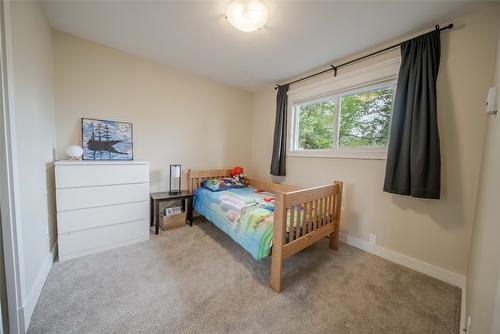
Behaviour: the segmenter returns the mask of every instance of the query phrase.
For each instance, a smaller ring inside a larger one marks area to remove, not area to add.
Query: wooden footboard
[[[250,179],[250,185],[257,189],[263,190],[275,194],[275,201],[271,273],[271,286],[276,292],[281,292],[281,277],[283,261],[287,258],[326,236],[330,238],[329,246],[334,250],[338,249],[339,230],[343,182],[336,181],[332,184],[313,188],[303,189],[288,185],[266,182]],[[188,170],[187,174],[188,190],[193,191],[199,187],[202,181],[211,178],[219,178],[230,177],[230,168],[221,170]]]
[[[287,258],[326,236],[330,237],[330,248],[337,250],[338,246],[341,201],[342,195],[342,182],[335,181],[334,184],[312,188],[287,192],[275,192],[275,201],[271,280],[271,286],[276,292],[281,292],[281,277],[283,261]]]

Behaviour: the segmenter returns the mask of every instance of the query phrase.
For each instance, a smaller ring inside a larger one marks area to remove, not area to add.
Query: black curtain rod
[[[284,84],[276,84],[275,89],[279,88],[282,85],[288,84],[289,85],[306,80],[311,78],[328,72],[333,71],[335,78],[338,70],[340,68],[365,59],[384,52],[394,48],[399,47],[403,43],[407,41],[407,40],[399,43],[385,48],[371,53],[360,57],[335,66],[330,64],[330,68],[321,71],[295,80]],[[454,25],[452,23],[442,28],[438,25],[435,26],[435,29],[441,31],[445,30],[452,29]]]

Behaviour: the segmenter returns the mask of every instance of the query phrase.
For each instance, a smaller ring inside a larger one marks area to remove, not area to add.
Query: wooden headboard
[[[201,182],[207,179],[215,178],[222,179],[226,177],[230,177],[231,169],[209,170],[194,170],[188,169],[187,174],[187,181],[188,191],[193,191],[200,187]],[[299,190],[300,188],[293,186],[283,184],[279,184],[270,182],[260,181],[253,179],[249,179],[250,185],[257,189],[260,189],[271,193],[275,193],[279,191],[284,192],[289,192]]]
[[[200,187],[201,182],[207,179],[216,178],[220,179],[231,176],[231,169],[209,170],[194,170],[188,169],[187,174],[187,183],[188,191],[194,192],[193,191]]]

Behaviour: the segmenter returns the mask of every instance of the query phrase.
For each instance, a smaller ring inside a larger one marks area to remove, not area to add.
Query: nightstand
[[[160,215],[159,204],[162,202],[177,200],[182,200],[182,208],[186,213],[186,219],[190,226],[194,225],[193,224],[193,195],[190,191],[183,191],[176,193],[162,192],[150,193],[150,209],[151,213],[150,220],[150,226],[155,225],[155,234],[159,234],[160,220]]]

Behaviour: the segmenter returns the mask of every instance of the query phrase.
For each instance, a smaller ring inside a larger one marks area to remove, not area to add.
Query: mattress
[[[257,261],[269,255],[272,244],[274,211],[273,207],[274,195],[270,193],[259,191],[251,187],[232,189],[216,192],[203,188],[199,188],[195,191],[194,198],[194,209],[227,234],[253,256]]]

